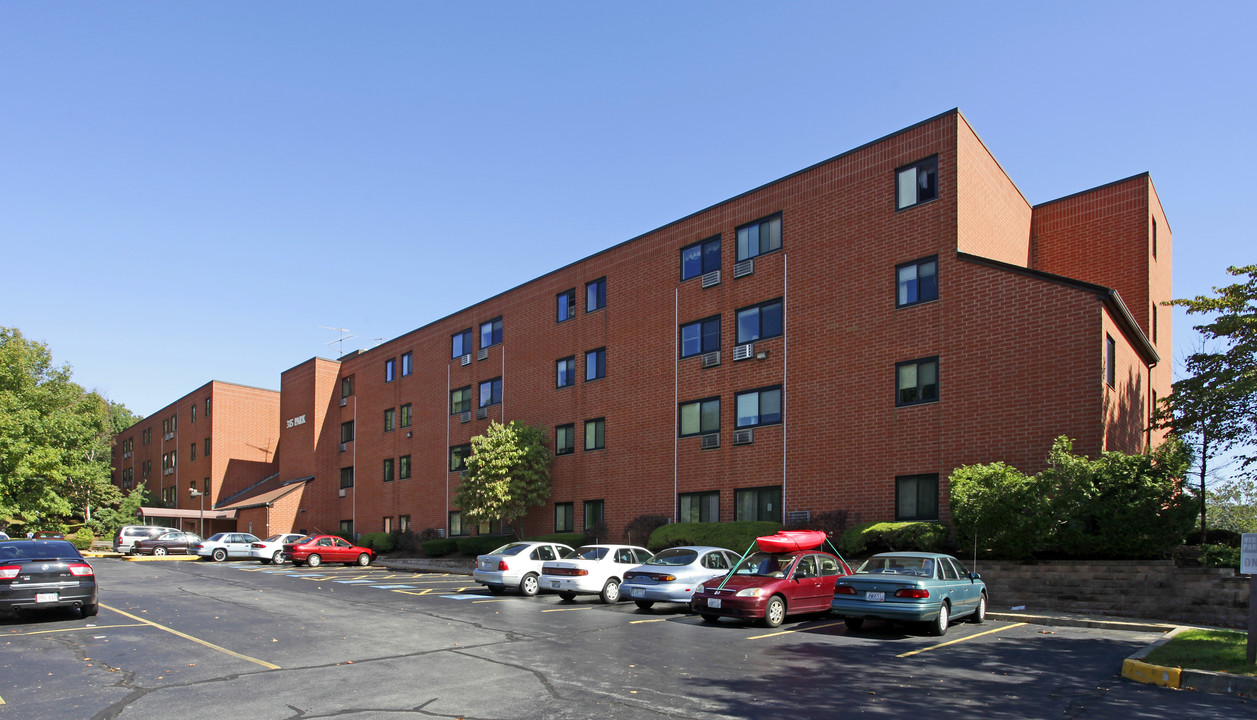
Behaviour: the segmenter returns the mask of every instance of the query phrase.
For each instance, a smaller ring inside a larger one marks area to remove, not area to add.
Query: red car
[[[339,562],[348,565],[368,566],[376,555],[371,549],[354,545],[337,536],[327,535],[311,535],[296,542],[283,545],[282,556],[296,565],[307,564],[311,567],[317,567],[325,562]],[[832,597],[832,582],[830,593]]]
[[[839,558],[829,553],[816,550],[785,552],[769,552],[760,550],[745,558],[730,575],[714,578],[697,587],[692,597],[691,608],[707,622],[716,622],[721,617],[760,621],[767,627],[778,627],[788,615],[825,612],[830,610],[836,579],[851,572],[848,566]]]

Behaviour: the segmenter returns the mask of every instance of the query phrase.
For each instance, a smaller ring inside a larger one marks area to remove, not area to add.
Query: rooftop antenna
[[[357,337],[355,334],[351,333],[349,329],[324,326],[318,326],[322,329],[338,331],[341,335],[336,340],[326,343],[329,347],[335,346],[338,353],[338,359],[343,356],[343,342],[350,339]]]

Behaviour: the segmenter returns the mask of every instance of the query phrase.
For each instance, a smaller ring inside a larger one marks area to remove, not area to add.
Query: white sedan
[[[493,594],[501,594],[508,588],[518,588],[523,596],[535,596],[541,588],[539,578],[544,562],[563,558],[574,551],[569,546],[558,543],[529,541],[510,543],[496,549],[490,553],[478,556],[472,577],[476,582],[487,586]]]
[[[654,554],[642,547],[621,545],[587,545],[578,549],[575,554],[564,559],[544,563],[542,570],[542,589],[558,593],[563,600],[572,600],[578,594],[598,594],[603,603],[616,603],[620,598],[620,584],[626,571],[649,560]]]
[[[192,546],[192,553],[204,558],[211,558],[215,561],[220,562],[229,558],[246,558],[250,556],[251,544],[260,540],[255,536],[248,533],[218,533]]]
[[[264,564],[274,563],[278,565],[283,563],[282,553],[284,544],[295,543],[306,536],[298,533],[287,533],[274,535],[265,539],[251,543],[249,556],[259,560]]]

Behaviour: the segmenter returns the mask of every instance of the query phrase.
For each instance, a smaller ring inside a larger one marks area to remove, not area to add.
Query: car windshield
[[[526,543],[515,543],[502,546],[487,554],[496,555],[513,556],[528,549],[530,545]]]
[[[681,548],[670,548],[659,553],[651,558],[644,564],[651,565],[678,566],[689,565],[697,559],[698,555],[697,551],[691,549]]]
[[[572,555],[566,557],[579,558],[590,560],[600,560],[607,556],[611,549],[606,547],[585,546],[580,548]]]
[[[789,568],[798,556],[798,553],[771,553],[760,551],[747,556],[736,568],[735,574],[780,578],[784,577]]]
[[[912,556],[883,556],[879,555],[868,559],[856,570],[856,574],[894,574],[933,577],[935,562],[933,558]]]

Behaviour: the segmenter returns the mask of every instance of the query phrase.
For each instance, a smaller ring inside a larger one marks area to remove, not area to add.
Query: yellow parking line
[[[102,604],[99,606],[137,621],[194,642],[211,649],[260,665],[269,669],[280,669],[280,666],[233,651],[162,625],[128,613],[107,605]]]
[[[834,622],[821,625],[817,625],[798,628],[761,635],[748,637],[748,640],[760,639],[784,635],[800,632],[814,630],[841,624],[840,622]]]
[[[583,606],[585,607],[562,608],[551,609],[547,610],[541,611],[545,613],[556,612],[574,611],[583,610],[592,610],[594,606]]]
[[[637,624],[658,622],[662,622],[670,620],[672,618],[654,618],[656,619],[651,619],[630,621],[629,625],[630,624]]]
[[[132,627],[143,626],[143,623],[135,623],[131,624],[105,625],[98,625],[87,627],[66,628],[60,629],[35,631],[22,633],[13,633],[13,635],[30,635],[55,633],[90,630],[95,630],[111,628]]]
[[[413,595],[420,596],[424,595],[434,590],[430,588],[431,589],[426,589],[416,592],[405,590],[397,589],[391,590],[394,592]]]
[[[493,602],[504,602],[512,600],[511,598],[503,598],[499,599],[495,598],[493,599],[480,600],[472,601],[472,604],[477,604]]]
[[[1028,623],[1016,623],[1003,627],[995,628],[990,630],[961,638],[897,655],[896,658],[904,658],[969,640],[986,635],[1003,631],[1026,625]]]

